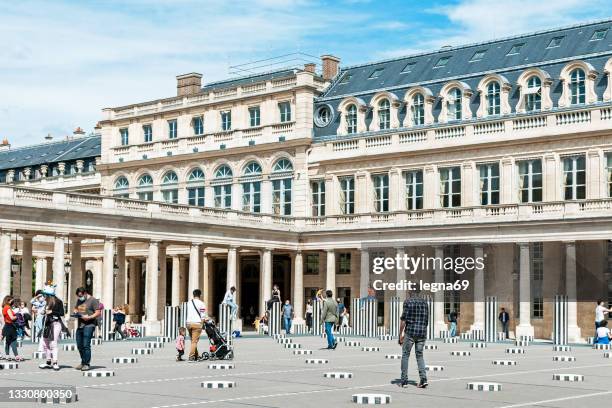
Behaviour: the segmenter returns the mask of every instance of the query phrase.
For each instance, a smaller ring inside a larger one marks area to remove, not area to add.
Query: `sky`
[[[229,78],[229,66],[299,51],[312,55],[332,54],[341,58],[342,66],[406,55],[417,52],[437,49],[444,45],[459,45],[608,17],[605,13],[609,8],[606,0],[565,0],[545,1],[513,0],[456,0],[452,1],[372,0],[169,0],[93,1],[63,0],[23,1],[0,0],[0,139],[8,138],[13,147],[40,143],[49,132],[56,139],[70,134],[78,125],[89,134],[102,116],[101,109],[176,95],[176,75],[191,72],[202,73],[204,82]]]

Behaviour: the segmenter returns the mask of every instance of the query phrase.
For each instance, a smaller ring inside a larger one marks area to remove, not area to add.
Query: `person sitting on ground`
[[[177,354],[176,361],[184,361],[183,357],[185,350],[185,340],[186,328],[184,327],[180,327],[178,333],[178,335],[176,341],[176,346]]]
[[[607,326],[608,326],[608,321],[606,320],[602,320],[604,321],[601,321],[598,328],[597,329],[597,339],[596,343],[599,344],[610,344],[610,340],[612,337],[610,330]]]

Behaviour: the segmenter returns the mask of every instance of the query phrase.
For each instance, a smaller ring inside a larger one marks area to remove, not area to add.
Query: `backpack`
[[[15,317],[14,325],[18,327],[25,327],[25,319],[22,313],[17,313],[16,312]]]

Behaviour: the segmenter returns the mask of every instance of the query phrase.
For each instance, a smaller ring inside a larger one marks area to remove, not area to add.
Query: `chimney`
[[[0,151],[6,151],[10,150],[10,146],[11,146],[7,138],[5,137],[2,141],[0,145]]]
[[[322,75],[324,80],[330,80],[334,78],[339,72],[339,68],[340,58],[336,57],[332,55],[321,55],[322,67]]]
[[[201,89],[202,80],[202,74],[196,73],[190,73],[186,74],[176,76],[177,82],[177,96],[184,96],[191,95],[199,93]]]
[[[75,138],[84,136],[85,135],[85,131],[83,131],[83,129],[79,127],[78,127],[74,130],[73,134]]]
[[[46,135],[44,139],[45,139],[46,142],[51,142],[53,138],[53,137],[50,133]]]
[[[304,70],[305,72],[309,72],[314,74],[315,73],[316,65],[315,63],[306,63],[304,66]]]

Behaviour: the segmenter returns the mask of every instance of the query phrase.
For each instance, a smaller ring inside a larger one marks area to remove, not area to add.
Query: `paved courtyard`
[[[486,348],[472,348],[469,340],[450,345],[439,341],[427,343],[437,345],[438,350],[426,350],[426,363],[430,366],[442,366],[444,370],[428,372],[430,387],[424,390],[414,387],[400,388],[393,382],[398,378],[400,360],[385,358],[389,354],[398,354],[402,351],[395,341],[346,337],[348,341],[360,341],[359,347],[349,347],[342,342],[335,351],[323,350],[324,338],[309,336],[297,336],[292,339],[304,349],[313,351],[312,355],[298,355],[273,339],[247,336],[236,341],[235,368],[228,370],[211,369],[208,362],[190,363],[174,361],[174,343],[168,343],[162,348],[154,349],[151,355],[131,355],[131,348],[144,347],[144,341],[107,342],[93,347],[93,370],[113,370],[114,377],[89,378],[71,368],[78,364],[77,351],[60,351],[61,372],[41,370],[37,367],[41,360],[30,359],[21,363],[17,369],[0,370],[0,387],[46,387],[54,385],[76,385],[79,401],[71,406],[104,407],[172,407],[209,406],[223,408],[244,406],[289,408],[294,407],[347,407],[356,405],[350,399],[354,393],[371,393],[391,395],[391,406],[428,407],[557,407],[583,407],[599,405],[611,397],[612,360],[604,357],[604,351],[576,345],[568,352],[553,351],[552,344],[533,343],[525,348],[526,354],[506,354],[506,348],[515,346],[510,343],[488,344]],[[467,390],[469,382],[491,382],[501,384],[502,388],[498,393]],[[235,381],[235,388],[215,389],[201,388],[202,381]],[[553,381],[553,374],[578,374],[584,376],[584,382]],[[131,364],[112,364],[113,357],[136,357],[138,362]],[[325,378],[323,374],[332,372],[352,373],[352,378]],[[25,342],[22,353],[30,358],[36,346]],[[411,355],[410,380],[417,379],[415,359]],[[0,403],[0,406],[24,407],[37,405],[33,403]],[[574,356],[577,361],[553,361],[553,356]],[[328,359],[328,364],[306,364],[305,359]],[[494,365],[493,360],[514,360],[516,365]],[[452,356],[451,351],[469,351],[471,356]],[[380,351],[362,351],[363,346],[379,347]]]

